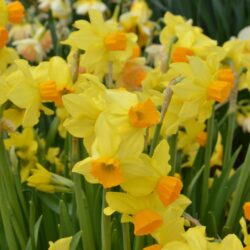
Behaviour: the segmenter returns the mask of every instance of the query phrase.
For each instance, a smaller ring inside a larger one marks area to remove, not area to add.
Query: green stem
[[[163,122],[165,116],[171,101],[173,95],[172,86],[178,83],[183,80],[183,77],[176,77],[170,81],[163,93],[164,98],[161,110],[160,122],[157,124],[155,129],[153,138],[149,152],[149,155],[152,156],[157,145],[160,137],[160,134]]]
[[[80,228],[82,232],[82,241],[84,248],[84,250],[92,249],[94,250],[95,248],[94,240],[93,235],[94,237],[93,230],[90,216],[88,203],[86,195],[83,189],[82,190],[81,180],[81,176],[78,175],[73,173],[73,179],[75,186],[75,194],[76,198],[77,212],[79,220]]]
[[[1,198],[0,207],[0,213],[2,218],[5,235],[6,239],[9,249],[13,250],[17,250],[19,249],[17,243],[17,241],[14,235],[14,231],[10,221],[11,219],[10,212],[6,205],[5,197],[3,184],[1,178],[0,181],[0,200]],[[5,202],[1,202],[4,201],[5,201]]]
[[[93,231],[91,219],[89,209],[88,201],[85,192],[82,187],[82,179],[80,175],[73,173],[72,176],[74,184],[74,188],[76,201],[77,209],[77,213],[81,231],[82,229],[82,242],[84,249],[85,250],[95,250],[94,236]],[[77,149],[78,142],[76,138],[72,138],[72,153],[71,164],[72,168],[73,166],[77,161],[78,159],[78,147]]]
[[[170,175],[174,175],[177,171],[177,146],[178,138],[178,134],[176,134],[172,135],[172,136],[168,138],[168,141],[170,149],[170,157],[171,155],[170,161],[170,165],[172,166]]]
[[[227,168],[228,165],[227,164],[231,156],[232,152],[232,146],[233,142],[234,132],[236,125],[236,112],[237,108],[238,90],[241,75],[247,70],[244,68],[242,68],[238,74],[235,73],[235,79],[234,83],[233,88],[230,95],[229,101],[228,120],[227,133],[225,145],[225,151],[223,159],[223,168]],[[232,64],[232,66],[231,66],[235,72],[235,71]]]
[[[111,218],[110,216],[106,216],[103,211],[106,206],[107,206],[106,199],[106,190],[107,189],[103,188],[102,206],[102,210],[101,225],[101,230],[102,246],[102,250],[111,250]]]
[[[204,222],[206,215],[206,214],[208,203],[209,178],[210,174],[210,160],[212,152],[213,141],[214,121],[214,109],[210,118],[208,121],[207,129],[208,139],[206,144],[205,153],[205,167],[203,173],[202,187],[201,204],[200,217],[202,221],[203,222]]]
[[[170,39],[169,49],[168,47],[167,57],[166,66],[163,70],[163,72],[167,72],[169,69],[170,61],[171,63],[172,52],[174,44],[178,41],[178,38],[175,36]]]
[[[35,211],[34,204],[31,200],[29,203],[30,207],[29,212],[30,212],[29,223],[29,229],[31,241],[31,249],[34,250],[36,249],[35,240],[34,230],[35,220]]]
[[[58,55],[59,50],[58,47],[59,47],[58,44],[58,39],[56,31],[55,22],[54,18],[53,17],[51,10],[49,13],[49,27],[51,34],[53,46],[54,54],[57,55]]]
[[[129,223],[124,223],[122,224],[123,240],[123,250],[131,250],[131,241],[130,236]]]
[[[153,139],[151,143],[149,154],[150,157],[152,157],[155,149],[158,143],[160,137],[160,133],[162,125],[162,122],[161,122],[157,124],[155,129]]]
[[[45,150],[47,153],[47,151],[51,146],[55,140],[57,134],[58,128],[60,121],[58,117],[55,117],[51,123],[50,122],[50,127],[46,137],[46,143]]]
[[[144,236],[136,236],[134,240],[134,250],[142,250],[144,246],[144,240],[145,240]]]

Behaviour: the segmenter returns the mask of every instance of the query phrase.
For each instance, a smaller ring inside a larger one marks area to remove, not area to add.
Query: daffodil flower
[[[90,23],[86,21],[76,21],[74,25],[78,30],[71,33],[69,37],[64,43],[72,46],[82,50],[85,52],[82,58],[83,61],[82,66],[86,68],[88,72],[93,73],[101,78],[108,72],[108,65],[112,63],[114,72],[119,72],[126,61],[132,56],[134,47],[136,46],[136,35],[131,33],[126,33],[119,29],[118,23],[113,20],[110,20],[105,22],[101,13],[96,10],[89,10]]]
[[[96,132],[96,137],[91,152],[91,156],[79,162],[73,167],[73,171],[81,174],[91,183],[98,183],[102,184],[104,188],[108,188],[117,186],[127,181],[130,177],[149,175],[148,171],[145,171],[146,166],[140,157],[143,147],[143,146],[135,137],[131,136],[122,141],[120,136],[114,132],[102,114],[98,119],[98,120],[95,126]]]
[[[62,96],[73,91],[72,79],[70,69],[64,60],[58,57],[52,57],[49,62],[44,62],[36,67],[29,66],[27,62],[23,60],[17,60],[16,63],[18,70],[9,75],[7,81],[13,86],[8,95],[8,98],[18,107],[25,110],[22,125],[25,127],[30,127],[37,124],[40,114],[40,110],[42,110],[48,115],[54,113],[42,104],[46,102],[54,102],[57,106],[62,106]]]

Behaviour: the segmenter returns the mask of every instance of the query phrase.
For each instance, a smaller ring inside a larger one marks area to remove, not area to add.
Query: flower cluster
[[[130,237],[134,237],[135,250],[237,250],[250,248],[250,242],[245,218],[250,221],[250,210],[247,180],[250,155],[249,151],[239,167],[236,162],[241,149],[233,150],[233,135],[237,122],[245,132],[249,132],[249,101],[244,99],[238,102],[238,92],[250,93],[250,73],[249,40],[234,38],[221,46],[204,34],[201,28],[194,26],[191,21],[167,12],[164,17],[164,27],[157,33],[158,25],[150,20],[151,11],[144,0],[133,1],[126,13],[118,14],[123,11],[118,4],[113,14],[108,13],[107,6],[100,1],[76,1],[73,6],[77,15],[88,15],[89,19],[79,19],[73,23],[74,30],[68,29],[72,16],[70,1],[49,1],[39,0],[39,15],[33,23],[28,20],[36,10],[30,9],[24,22],[24,8],[19,1],[8,3],[0,0],[0,131],[1,135],[0,152],[0,167],[9,165],[5,171],[0,170],[0,199],[7,186],[14,185],[9,191],[11,195],[0,210],[6,233],[15,232],[18,240],[13,249],[38,246],[37,236],[41,222],[40,218],[34,224],[34,204],[43,204],[41,210],[48,221],[53,211],[59,218],[61,240],[55,241],[56,237],[46,237],[51,249],[71,249],[81,243],[85,250],[97,248],[101,230],[103,249],[116,249],[111,241],[121,221],[124,245],[131,246]],[[18,203],[25,216],[9,229],[4,220],[7,207],[14,213]],[[29,236],[21,232],[26,225],[26,191],[30,194]],[[239,220],[244,238],[244,245],[237,235],[236,224]],[[17,47],[17,52],[6,46],[9,34],[12,45]],[[159,36],[160,44],[153,44],[154,36]],[[77,235],[77,227],[83,232]],[[101,202],[99,192],[103,191]],[[6,243],[11,242],[6,235]]]

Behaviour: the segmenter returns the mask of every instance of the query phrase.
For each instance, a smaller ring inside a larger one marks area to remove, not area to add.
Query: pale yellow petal
[[[92,175],[91,171],[92,167],[92,163],[93,159],[89,157],[81,161],[76,163],[73,168],[72,171],[73,172],[81,174],[85,177],[88,182],[93,183],[98,183],[98,180]]]

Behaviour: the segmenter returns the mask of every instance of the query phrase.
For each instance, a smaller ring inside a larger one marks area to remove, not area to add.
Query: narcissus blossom
[[[64,43],[65,43],[82,50],[85,52],[83,56],[83,65],[87,70],[88,72],[93,73],[101,77],[108,72],[108,67],[111,62],[114,72],[119,72],[126,61],[132,56],[134,47],[136,46],[136,35],[131,33],[126,33],[120,29],[117,22],[113,20],[104,21],[103,17],[101,13],[95,10],[90,10],[89,13],[90,22],[84,21],[76,21],[74,25],[78,30],[71,33],[69,37]]]
[[[43,103],[48,102],[53,102],[58,106],[62,105],[62,96],[73,91],[71,73],[69,68],[64,60],[58,57],[52,57],[49,62],[44,62],[36,67],[29,66],[27,62],[23,60],[15,61],[18,69],[14,72],[8,77],[7,81],[13,86],[8,95],[8,98],[18,107],[25,110],[22,125],[26,127],[32,126],[36,124],[40,115],[40,110],[42,110],[48,114],[52,114],[52,111],[43,105]]]

